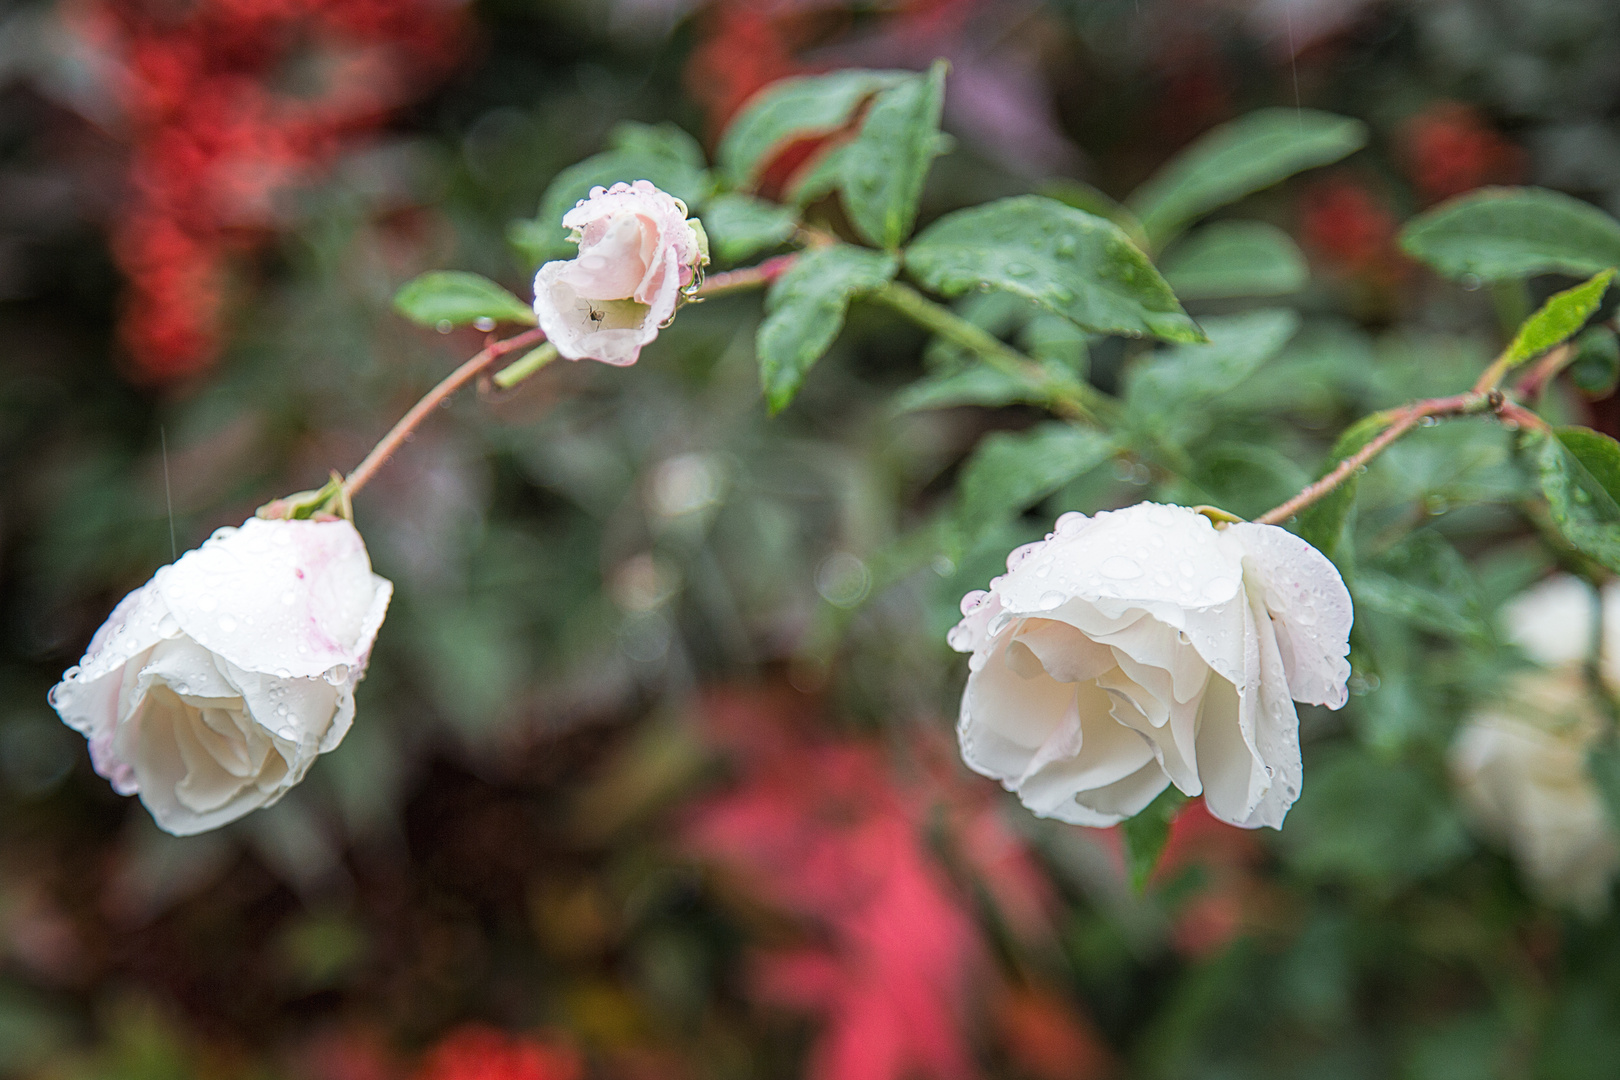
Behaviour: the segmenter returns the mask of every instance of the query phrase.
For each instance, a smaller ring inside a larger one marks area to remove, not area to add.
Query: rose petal
[[[1323,554],[1302,539],[1276,526],[1241,523],[1229,526],[1223,534],[1243,549],[1246,579],[1260,584],[1266,608],[1279,626],[1278,643],[1291,697],[1299,701],[1340,709],[1348,699],[1346,683],[1350,674],[1348,638],[1353,620],[1352,600],[1336,567]]]
[[[352,667],[368,652],[392,585],[373,573],[359,532],[349,523],[252,519],[237,529],[221,529],[200,548],[185,555],[158,579],[158,587],[181,629],[197,643],[243,669],[293,677],[314,677],[339,666]]]

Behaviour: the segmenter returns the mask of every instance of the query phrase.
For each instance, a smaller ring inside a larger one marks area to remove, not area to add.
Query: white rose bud
[[[1608,907],[1611,883],[1620,871],[1620,846],[1603,800],[1586,767],[1587,755],[1606,728],[1581,666],[1591,641],[1597,597],[1589,586],[1571,575],[1558,575],[1527,591],[1503,610],[1505,634],[1544,668],[1518,673],[1504,692],[1463,724],[1451,749],[1450,765],[1466,811],[1479,831],[1510,849],[1531,891],[1546,901],[1597,916]],[[1603,590],[1604,651],[1599,671],[1611,689],[1620,688],[1620,588],[1612,584]]]
[[[1334,565],[1306,542],[1275,526],[1240,523],[1217,529],[1209,518],[1188,508],[1146,503],[1089,518],[1075,512],[1059,518],[1054,533],[1009,555],[1007,574],[963,600],[964,619],[949,635],[952,647],[972,654],[958,728],[964,759],[971,768],[1002,783],[1036,814],[1088,826],[1110,826],[1141,811],[1171,782],[1189,796],[1202,794],[1212,815],[1242,827],[1279,826],[1303,784],[1294,700],[1338,708],[1346,702],[1351,599]]]
[[[302,779],[316,756],[338,746],[354,718],[354,695],[391,597],[392,583],[372,573],[363,541],[349,521],[254,520],[221,530],[125,598],[97,632],[79,666],[68,670],[49,698],[64,721],[87,737],[94,767],[121,794],[138,794],[161,828],[179,836],[207,831],[275,802]]]
[[[697,220],[688,221],[686,205],[644,179],[607,188],[597,187],[564,216],[562,224],[571,230],[580,250],[575,260],[549,262],[540,267],[534,283],[534,307],[539,325],[563,358],[592,359],[619,366],[635,364],[640,352],[673,317],[684,292],[695,283],[698,270],[708,262],[707,243]]]

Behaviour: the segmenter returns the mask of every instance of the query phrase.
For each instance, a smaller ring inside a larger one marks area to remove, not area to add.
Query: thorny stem
[[[1055,378],[1052,372],[982,329],[902,283],[890,282],[872,296],[940,337],[976,354],[992,367],[1043,392],[1052,411],[1070,418],[1095,422],[1114,417],[1118,409],[1112,401],[1094,389],[1079,382]]]
[[[508,339],[491,342],[480,352],[465,362],[434,387],[401,418],[343,481],[342,495],[349,500],[365,486],[426,418],[455,392],[485,372],[497,359],[516,351],[538,345],[546,339],[544,333],[536,327]],[[756,266],[710,275],[695,293],[697,297],[705,298],[737,291],[768,286],[790,267],[797,255],[789,254],[765,260]],[[536,370],[544,364],[535,363]]]
[[[1388,419],[1389,425],[1379,435],[1353,454],[1341,461],[1333,470],[1289,500],[1254,520],[1258,524],[1280,525],[1324,497],[1412,428],[1425,420],[1491,413],[1505,423],[1535,429],[1545,429],[1548,425],[1540,418],[1497,389],[1486,392],[1473,391],[1450,397],[1422,400],[1378,415]]]

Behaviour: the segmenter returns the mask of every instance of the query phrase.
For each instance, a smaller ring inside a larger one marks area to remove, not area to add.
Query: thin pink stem
[[[345,497],[351,498],[364,487],[425,419],[445,400],[476,377],[501,356],[544,341],[545,334],[536,327],[508,339],[492,342],[446,377],[413,406],[389,431],[346,478],[343,485]]]
[[[1489,398],[1473,393],[1417,402],[1392,411],[1392,422],[1385,430],[1355,453],[1341,461],[1333,470],[1289,500],[1254,520],[1258,524],[1279,525],[1293,517],[1326,495],[1425,418],[1468,414],[1493,406]]]
[[[465,362],[431,390],[402,417],[343,481],[344,498],[350,498],[364,487],[425,419],[444,401],[462,387],[475,379],[500,357],[523,348],[535,345],[545,340],[545,335],[538,329],[532,329],[511,338],[490,343],[480,352]],[[696,292],[698,296],[705,297],[769,285],[784,273],[798,256],[792,253],[768,259],[756,266],[719,273],[708,277]]]

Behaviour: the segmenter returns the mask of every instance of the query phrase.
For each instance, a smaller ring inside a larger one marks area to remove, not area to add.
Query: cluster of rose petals
[[[317,755],[337,747],[353,721],[354,697],[392,593],[392,583],[374,574],[358,531],[347,521],[254,520],[238,528],[223,528],[123,600],[96,634],[85,656],[51,691],[50,701],[66,723],[87,737],[94,767],[121,794],[138,794],[160,827],[178,836],[214,829],[277,800],[301,780]]]
[[[706,244],[698,227],[688,220],[685,204],[645,180],[596,188],[563,217],[563,225],[572,231],[580,252],[573,260],[548,262],[539,268],[534,285],[534,307],[539,325],[564,358],[596,360],[618,366],[631,365],[674,315],[683,290],[694,282],[696,272],[707,261]]]
[[[953,648],[971,653],[958,730],[964,760],[974,770],[1000,781],[1036,814],[1088,826],[1110,826],[1140,811],[1171,783],[1187,795],[1203,795],[1210,814],[1233,825],[1278,827],[1302,788],[1296,701],[1338,708],[1347,700],[1348,640],[1353,613],[1349,594],[1333,564],[1305,541],[1275,526],[1240,523],[1218,528],[1202,513],[1176,506],[1147,503],[1090,517],[1065,513],[1047,538],[1010,554],[1007,574],[963,599],[964,618],[948,637]]]
[[[1587,756],[1606,728],[1582,667],[1591,643],[1595,609],[1601,607],[1604,632],[1599,674],[1612,691],[1620,686],[1620,583],[1604,587],[1599,605],[1589,584],[1563,573],[1549,578],[1505,606],[1502,619],[1505,635],[1540,666],[1519,672],[1461,727],[1451,749],[1450,766],[1465,809],[1476,829],[1510,849],[1531,891],[1546,901],[1596,916],[1608,907],[1611,883],[1620,872],[1620,847],[1603,799],[1588,770]]]

